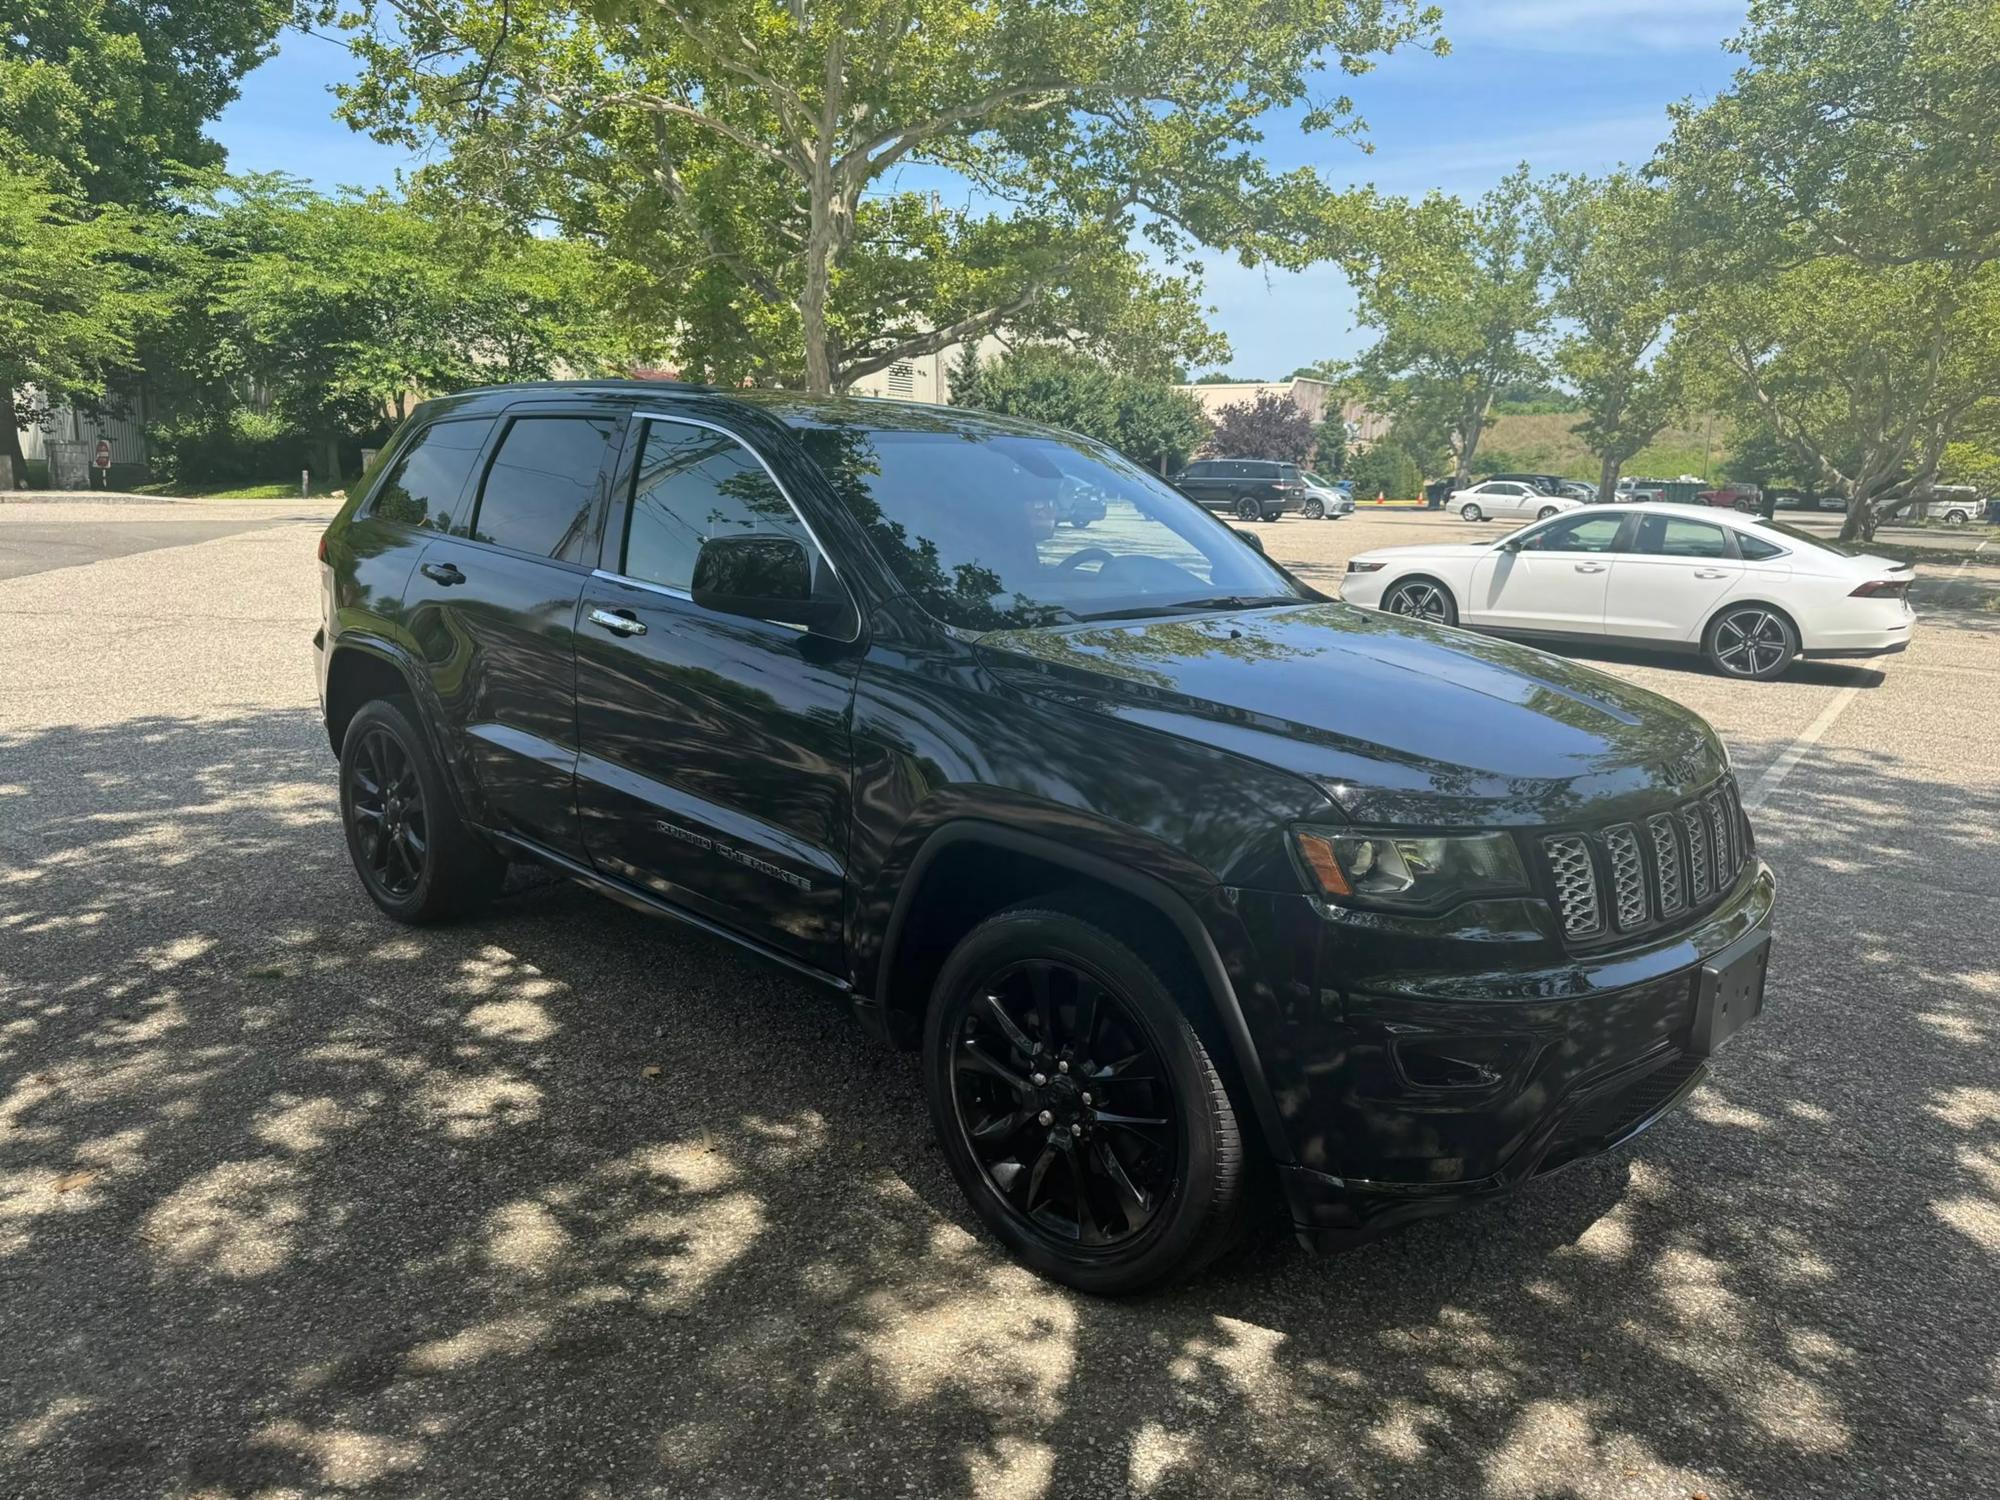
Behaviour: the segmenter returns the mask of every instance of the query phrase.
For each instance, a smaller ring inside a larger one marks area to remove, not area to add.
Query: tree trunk
[[[1600,503],[1607,503],[1615,498],[1617,484],[1622,466],[1622,460],[1606,454],[1601,460],[1600,480],[1597,498]]]
[[[804,280],[800,304],[804,350],[806,388],[810,394],[823,395],[834,393],[833,362],[828,340],[826,316],[835,233],[833,196],[834,190],[830,175],[823,169],[815,172],[809,190],[812,199],[808,235],[804,250]]]
[[[12,387],[0,387],[0,393],[7,397],[6,402],[0,402],[0,430],[0,456],[11,460],[12,485],[26,489],[25,458],[20,441],[11,399]]]

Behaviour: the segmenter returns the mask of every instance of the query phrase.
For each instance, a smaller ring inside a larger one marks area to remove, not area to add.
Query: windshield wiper
[[[1195,612],[1226,611],[1299,605],[1311,602],[1294,596],[1260,595],[1239,595],[1151,604],[1085,614],[1080,617],[1085,622],[1110,621]]]

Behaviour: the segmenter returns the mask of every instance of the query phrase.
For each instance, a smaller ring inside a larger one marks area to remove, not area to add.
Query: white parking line
[[[1746,811],[1754,812],[1773,794],[1802,759],[1824,735],[1859,694],[1861,687],[1857,684],[1841,690],[1799,736],[1773,763],[1743,800]],[[1961,562],[1952,574],[1951,583],[1955,584],[1969,563],[1992,543],[1990,539],[1981,543],[1971,556]]]

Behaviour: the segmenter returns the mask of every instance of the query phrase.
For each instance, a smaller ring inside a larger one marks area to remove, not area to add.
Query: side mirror
[[[1518,553],[1522,548],[1522,543],[1517,539],[1509,537],[1496,544],[1496,550],[1507,553]]]
[[[1260,537],[1252,533],[1231,528],[1240,539],[1248,546],[1261,554],[1265,552],[1265,547]]]
[[[697,555],[689,593],[696,606],[721,614],[760,619],[820,632],[835,629],[849,612],[848,602],[835,583],[816,589],[811,556],[804,544],[792,537],[764,534],[743,534],[706,539]]]

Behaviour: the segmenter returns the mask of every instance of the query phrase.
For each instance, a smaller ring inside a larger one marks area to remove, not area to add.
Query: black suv
[[[1274,521],[1287,512],[1303,509],[1311,491],[1299,464],[1247,459],[1210,459],[1193,462],[1173,477],[1171,483],[1209,510],[1232,515],[1243,521]]]
[[[509,860],[535,860],[618,899],[724,937],[830,987],[884,1038],[923,1049],[922,1072],[941,1148],[976,1212],[1026,1263],[1077,1288],[1119,1293],[1192,1271],[1233,1241],[1256,1182],[1278,1184],[1302,1239],[1327,1247],[1493,1192],[1631,1136],[1696,1087],[1708,1055],[1759,1009],[1773,895],[1719,744],[1701,719],[1645,691],[1527,648],[1326,601],[1155,477],[1088,440],[961,410],[630,382],[494,388],[422,404],[322,538],[324,624],[314,642],[348,845],[365,890],[391,918],[418,923],[466,912],[495,893]],[[1106,506],[1089,530],[1058,526],[1063,498],[1085,489]]]

